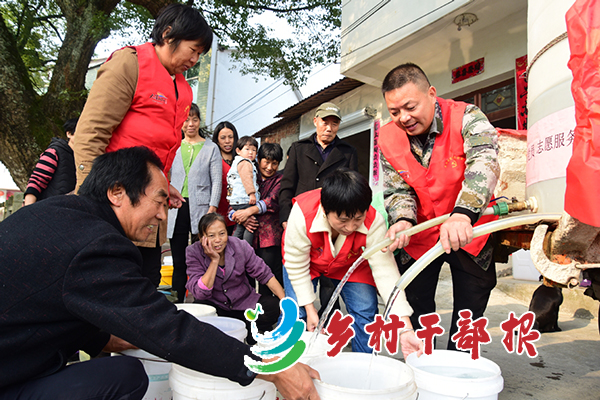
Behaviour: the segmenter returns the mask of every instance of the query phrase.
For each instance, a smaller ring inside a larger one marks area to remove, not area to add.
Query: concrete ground
[[[499,365],[504,379],[504,389],[499,395],[499,400],[521,400],[525,399],[554,400],[572,399],[583,400],[600,399],[600,335],[598,329],[598,302],[583,295],[583,289],[577,288],[573,290],[563,289],[564,300],[559,316],[559,326],[563,332],[543,333],[539,341],[535,342],[539,355],[531,359],[525,354],[507,353],[501,342],[504,334],[499,327],[501,322],[507,319],[510,311],[514,311],[517,318],[527,311],[532,292],[539,286],[539,282],[521,281],[508,277],[498,278],[498,285],[493,291],[485,315],[489,320],[488,331],[492,337],[492,343],[481,346],[481,355]],[[442,319],[441,324],[446,332],[437,343],[437,348],[446,349],[452,308],[452,288],[449,268],[444,266],[436,295],[437,310]]]

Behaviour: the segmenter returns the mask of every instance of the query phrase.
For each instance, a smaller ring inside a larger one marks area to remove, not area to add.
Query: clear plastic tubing
[[[410,237],[425,230],[441,224],[445,222],[449,218],[451,214],[449,213],[429,220],[405,230],[398,233],[397,236],[403,234],[404,234]],[[393,240],[387,238],[380,242],[375,244],[369,248],[365,249],[362,255],[363,259],[367,259],[377,252],[391,244]],[[488,207],[483,213],[482,215],[493,215],[494,211],[492,207]]]
[[[493,221],[473,228],[473,238],[517,226],[533,224],[543,220],[548,221],[556,221],[560,219],[561,214],[530,214],[526,215],[518,216]],[[384,315],[384,320],[387,320],[391,307],[397,296],[400,290],[404,290],[420,272],[424,269],[434,260],[441,255],[444,251],[439,241],[435,246],[428,251],[413,264],[401,277],[395,285],[395,288],[387,302]],[[377,249],[380,244],[372,246],[377,251],[384,247]],[[371,255],[375,252],[370,252]]]

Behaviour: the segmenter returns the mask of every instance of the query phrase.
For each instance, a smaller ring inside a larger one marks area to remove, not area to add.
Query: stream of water
[[[320,332],[321,332],[336,301],[339,298],[341,291],[351,275],[365,259],[361,256],[356,260],[348,270],[336,288],[325,310],[320,319],[317,327],[314,332],[314,334],[308,345],[308,350],[315,343],[317,339]]]
[[[310,349],[317,339],[318,335],[323,329],[325,324],[328,319],[329,315],[345,284],[351,275],[365,259],[361,256],[356,260],[348,270],[336,288],[326,308],[319,321],[318,325],[312,338],[308,344],[308,348]],[[401,290],[402,290],[411,282],[402,282],[401,286],[395,286],[386,304],[384,315],[384,320],[387,320],[392,307]]]
[[[319,321],[318,325],[307,347],[307,352],[310,350],[316,341],[320,332],[322,331],[331,311],[345,284],[349,279],[352,274],[365,259],[361,256],[353,263],[337,286]],[[395,287],[391,294],[386,306],[385,320],[387,319],[387,315],[393,304],[401,289]],[[377,353],[373,351],[365,381],[365,386],[361,389],[370,389],[370,378],[373,361],[377,355]]]

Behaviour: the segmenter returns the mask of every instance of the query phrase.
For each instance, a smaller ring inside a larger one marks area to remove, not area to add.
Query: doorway
[[[371,148],[370,143],[370,138],[371,134],[370,130],[365,130],[353,135],[345,137],[342,140],[347,143],[354,147],[357,151],[358,155],[358,172],[362,175],[368,180],[370,171],[369,168],[371,164],[370,159],[370,152]]]

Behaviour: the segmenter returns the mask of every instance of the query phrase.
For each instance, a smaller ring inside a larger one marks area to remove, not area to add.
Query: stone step
[[[588,296],[584,295],[585,288],[578,287],[573,289],[566,288],[562,290],[564,300],[559,311],[574,317],[589,319],[598,318],[598,313],[600,302],[594,300]],[[541,284],[541,282],[537,282],[514,279],[511,275],[506,277],[498,278],[498,282],[495,290],[499,290],[512,297],[528,305],[532,297],[533,293]]]

